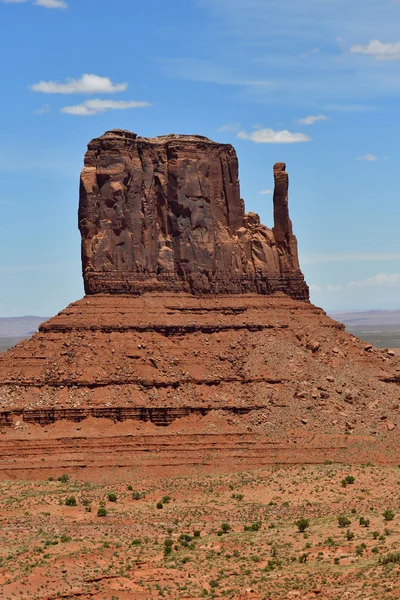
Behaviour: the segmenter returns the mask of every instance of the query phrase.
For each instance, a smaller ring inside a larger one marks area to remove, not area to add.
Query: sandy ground
[[[400,556],[394,553],[400,548],[399,503],[400,468],[396,466],[324,464],[296,466],[271,466],[258,469],[212,474],[202,467],[192,474],[164,477],[158,472],[137,473],[135,468],[125,469],[120,481],[112,485],[59,472],[44,481],[3,481],[0,485],[1,546],[0,551],[0,598],[46,599],[73,598],[103,600],[142,599],[163,597],[192,599],[203,598],[303,599],[362,600],[400,597]],[[305,531],[300,533],[297,520],[306,519]],[[342,482],[347,476],[355,481],[344,486]],[[98,508],[104,508],[107,514],[98,517]]]

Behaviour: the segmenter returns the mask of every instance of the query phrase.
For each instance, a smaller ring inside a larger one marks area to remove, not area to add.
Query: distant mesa
[[[215,143],[204,137],[191,135],[169,135],[146,139],[128,131],[113,130],[90,142],[81,176],[79,215],[79,226],[82,238],[83,274],[86,294],[139,294],[150,291],[190,292],[194,294],[235,294],[248,293],[269,294],[280,291],[296,299],[309,300],[309,291],[299,267],[296,238],[293,233],[288,208],[288,176],[283,162],[275,164],[274,226],[272,230],[261,224],[257,214],[245,214],[240,192],[237,154],[231,145]]]

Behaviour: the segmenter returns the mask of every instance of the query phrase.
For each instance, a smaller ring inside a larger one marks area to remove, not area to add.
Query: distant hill
[[[345,325],[347,331],[360,338],[381,348],[400,348],[400,310],[373,310],[373,311],[330,313],[329,316]]]
[[[355,327],[364,326],[378,326],[382,325],[387,326],[393,326],[400,327],[400,310],[373,310],[371,311],[352,312],[334,313],[330,313],[329,316],[343,323],[347,326]]]
[[[29,316],[23,317],[0,317],[0,337],[4,338],[8,337],[17,338],[17,337],[22,338],[28,337],[37,331],[40,324],[47,320],[47,317]]]

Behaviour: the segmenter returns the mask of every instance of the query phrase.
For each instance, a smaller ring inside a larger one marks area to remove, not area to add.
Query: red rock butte
[[[343,327],[309,302],[309,292],[299,266],[296,242],[288,212],[288,177],[284,163],[275,164],[274,228],[264,227],[255,213],[246,214],[240,194],[237,156],[231,145],[216,144],[204,137],[171,135],[150,139],[116,129],[90,142],[81,177],[79,223],[82,239],[82,259],[86,296],[41,325],[39,332],[0,357],[0,477],[35,476],[60,468],[98,470],[120,466],[185,468],[192,466],[239,468],[275,462],[321,462],[327,459],[349,461],[383,460],[400,462],[394,450],[398,437],[400,393],[400,358],[373,348],[345,332]]]
[[[114,130],[91,142],[85,157],[85,165],[81,175],[79,225],[82,237],[82,258],[86,294],[137,294],[162,291],[189,292],[196,294],[236,294],[249,293],[270,294],[279,290],[299,300],[309,300],[309,291],[299,267],[297,245],[288,211],[288,177],[283,163],[275,164],[274,225],[273,231],[262,225],[257,214],[244,212],[244,203],[241,199],[236,152],[231,145],[218,144],[200,136],[167,135],[155,138],[142,138],[126,131]]]

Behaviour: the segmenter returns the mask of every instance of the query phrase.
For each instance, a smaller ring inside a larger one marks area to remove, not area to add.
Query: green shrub
[[[231,529],[231,525],[228,523],[225,522],[221,524],[221,529],[223,533],[228,533]]]
[[[168,504],[170,502],[171,498],[170,496],[164,496],[161,501],[164,504]]]
[[[360,525],[365,527],[369,527],[370,523],[370,520],[363,517],[360,517],[359,522]]]
[[[68,474],[61,474],[63,475],[59,476],[57,480],[60,482],[64,483],[68,482],[70,478]]]
[[[384,565],[391,564],[400,564],[400,551],[395,551],[397,552],[392,552],[385,556],[380,558],[380,564]]]
[[[102,517],[106,517],[108,513],[107,514],[107,510],[103,507],[99,507],[98,511],[97,512],[97,516]]]
[[[391,521],[394,519],[395,515],[394,511],[391,509],[387,509],[382,513],[384,518],[386,522]]]
[[[355,535],[354,533],[349,530],[347,530],[346,535],[347,540],[350,541],[354,539]]]
[[[249,526],[244,526],[244,531],[251,531],[255,532],[260,530],[262,526],[262,525],[261,521],[258,521],[253,523]]]
[[[338,523],[339,527],[344,528],[349,526],[350,524],[351,526],[351,520],[347,517],[343,515],[340,515],[337,520],[338,520]]]
[[[201,532],[199,530],[195,530],[193,534],[194,538],[200,538],[201,536]]]
[[[304,532],[309,526],[309,520],[303,517],[301,518],[295,522],[295,524],[298,528],[299,532]]]
[[[70,541],[71,541],[72,538],[66,534],[63,534],[60,539],[61,543],[66,543]]]
[[[138,492],[139,491],[134,491],[132,495],[132,497],[134,500],[138,500],[143,498],[144,497],[144,493]]]
[[[133,489],[132,485],[128,485],[127,488],[128,491],[133,491]]]
[[[141,540],[136,538],[137,539],[134,539],[131,543],[132,546],[140,546],[142,544]]]
[[[304,553],[299,557],[299,562],[302,563],[306,563],[308,559],[308,554]]]
[[[156,508],[159,509],[163,509],[163,503],[160,501],[156,504]]]
[[[117,502],[117,496],[114,492],[108,494],[108,498],[109,502],[113,502],[113,503]]]
[[[71,496],[67,498],[66,497],[65,504],[67,506],[77,506],[77,502],[75,496]]]

